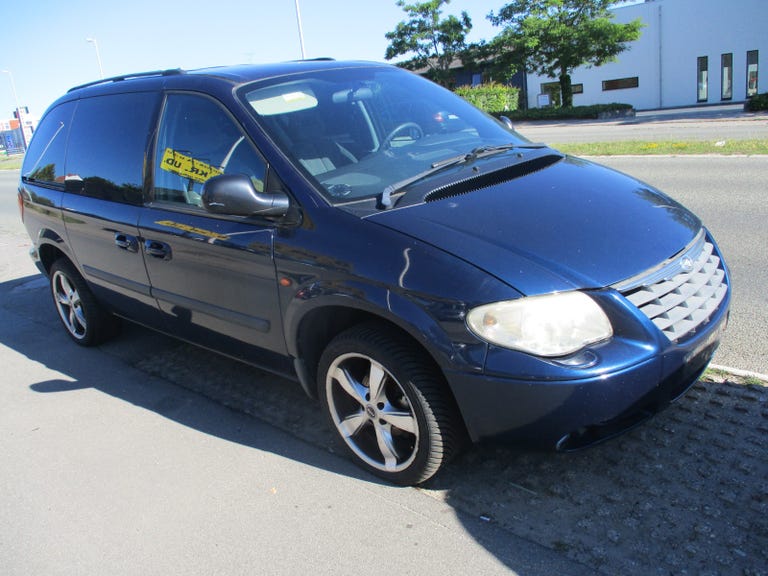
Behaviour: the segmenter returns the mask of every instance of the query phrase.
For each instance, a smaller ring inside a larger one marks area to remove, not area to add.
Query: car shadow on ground
[[[243,414],[274,421],[283,430],[289,432],[299,420],[290,413],[292,405],[317,410],[312,401],[303,394],[299,385],[130,323],[124,323],[117,338],[96,348],[80,348],[68,338],[60,324],[48,292],[47,280],[41,274],[0,283],[0,308],[6,326],[16,325],[0,333],[0,343],[62,375],[62,377],[32,384],[29,388],[38,393],[62,393],[91,388],[161,415],[183,425],[216,437],[302,461],[307,458],[307,453],[319,454],[305,463],[376,483],[380,482],[344,460],[326,452],[320,454],[316,449],[286,454],[285,447],[264,445],[242,425]],[[134,370],[137,377],[126,386],[125,380],[105,377],[104,354],[116,360],[127,372]],[[201,394],[217,402],[209,406],[232,408],[233,421],[222,420],[220,412],[214,417],[204,409],[206,402],[192,402],[201,409],[190,409],[190,403]],[[286,415],[278,421],[270,417],[269,411],[279,411]],[[29,320],[35,326],[24,330],[19,326]],[[318,433],[325,432],[322,421],[317,420]],[[45,337],[32,336],[38,332]]]
[[[534,452],[490,443],[469,449],[420,491],[453,507],[469,533],[510,568],[519,570],[514,548],[521,540],[502,537],[506,533],[557,552],[589,571],[610,574],[766,574],[768,551],[768,386],[727,380],[723,382],[700,382],[679,402],[626,435],[590,449],[568,454]],[[98,348],[146,377],[134,386],[115,385],[92,372],[86,357],[94,352],[79,349],[66,338],[50,305],[43,277],[31,277],[0,284],[1,307],[38,324],[41,330],[58,332],[61,345],[75,350],[70,354],[37,346],[37,341],[23,338],[1,343],[72,378],[38,383],[31,388],[38,392],[52,393],[91,387],[206,433],[368,482],[378,482],[345,460],[332,456],[333,440],[316,403],[306,397],[297,384],[127,323],[120,338]],[[241,423],[244,414],[257,418],[307,442],[306,450],[266,444]],[[190,390],[232,409],[232,420],[213,417],[202,402],[199,410],[188,410]]]

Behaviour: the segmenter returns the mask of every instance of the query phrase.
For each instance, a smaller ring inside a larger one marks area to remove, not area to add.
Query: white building
[[[768,92],[768,0],[648,0],[644,3],[614,8],[615,22],[625,23],[640,17],[645,25],[639,39],[613,63],[591,68],[581,67],[572,72],[575,106],[617,102],[628,103],[640,110],[720,103],[741,102],[755,93]],[[559,87],[553,79],[532,74],[527,74],[528,107],[538,107],[538,95],[555,90],[559,93]],[[762,69],[762,80],[757,74]]]

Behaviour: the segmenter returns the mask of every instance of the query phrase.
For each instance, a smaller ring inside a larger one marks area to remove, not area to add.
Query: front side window
[[[721,100],[728,100],[732,99],[733,91],[733,55],[730,53],[721,55]]]
[[[241,89],[240,95],[261,126],[291,159],[296,167],[314,181],[317,190],[332,204],[364,202],[373,199],[389,186],[418,177],[454,157],[462,157],[479,148],[528,143],[525,139],[454,94],[412,73],[388,67],[360,67],[309,72],[252,84]]]
[[[706,102],[708,98],[708,57],[705,56],[697,58],[697,102]]]
[[[758,92],[758,50],[747,51],[747,84],[746,93],[747,97],[755,96]]]
[[[228,113],[216,102],[208,98],[193,94],[172,93],[168,95],[164,107],[155,154],[154,189],[154,201],[202,207],[201,195],[203,184],[212,177],[223,174],[243,174],[250,177],[257,191],[264,191],[266,165]]]

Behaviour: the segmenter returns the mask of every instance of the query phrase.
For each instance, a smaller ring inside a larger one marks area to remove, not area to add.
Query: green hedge
[[[747,111],[757,111],[768,110],[768,93],[758,94],[747,99],[743,108]]]
[[[475,106],[486,112],[504,114],[518,109],[519,97],[519,90],[518,88],[497,83],[489,83],[476,86],[462,86],[457,88],[454,92]]]
[[[598,105],[554,108],[534,108],[526,110],[520,110],[506,114],[497,111],[497,115],[504,114],[514,121],[533,120],[578,119],[592,119],[624,116],[633,115],[633,107],[629,104],[621,103],[599,104]]]

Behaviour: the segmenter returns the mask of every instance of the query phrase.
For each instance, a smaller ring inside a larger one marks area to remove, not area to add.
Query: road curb
[[[718,365],[714,364],[710,364],[709,367],[711,369],[726,372],[738,376],[748,378],[754,378],[768,383],[768,375],[762,374],[755,372],[743,370],[726,366]]]

